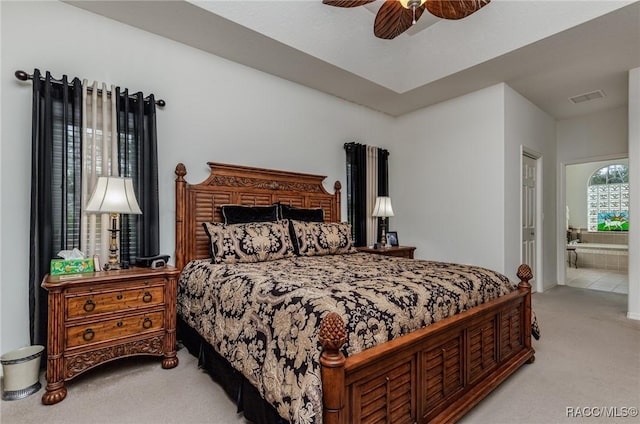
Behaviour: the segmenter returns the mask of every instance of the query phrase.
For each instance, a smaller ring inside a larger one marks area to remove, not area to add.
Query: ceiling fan
[[[464,18],[474,13],[492,0],[386,0],[377,13],[374,25],[374,33],[378,38],[387,39],[393,39],[407,30],[420,18],[426,8],[430,13],[442,19],[455,20]],[[349,8],[367,4],[376,0],[323,0],[324,4],[332,6]]]

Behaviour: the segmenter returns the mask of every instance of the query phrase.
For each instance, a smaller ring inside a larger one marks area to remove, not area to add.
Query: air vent
[[[606,94],[601,90],[597,90],[591,92],[571,97],[569,99],[572,103],[576,104],[589,101],[598,99],[606,97]]]

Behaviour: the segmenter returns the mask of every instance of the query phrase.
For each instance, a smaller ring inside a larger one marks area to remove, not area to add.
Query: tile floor
[[[613,292],[617,293],[628,294],[628,271],[616,271],[592,268],[580,268],[576,269],[567,267],[566,274],[566,285],[573,287],[583,288],[595,290]]]

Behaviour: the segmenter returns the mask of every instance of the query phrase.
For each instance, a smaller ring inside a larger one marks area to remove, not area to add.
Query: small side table
[[[65,384],[78,375],[98,365],[117,358],[135,355],[145,355],[162,356],[162,368],[172,368],[178,365],[176,350],[176,303],[177,281],[180,271],[173,267],[169,266],[161,269],[136,268],[71,275],[45,276],[42,286],[48,291],[48,311],[47,384],[46,391],[42,397],[42,403],[48,405],[58,403],[66,397],[67,391]]]
[[[570,268],[571,266],[571,262],[572,254],[573,252],[574,257],[574,261],[573,261],[575,269],[579,268],[577,266],[578,255],[576,250],[576,246],[572,245],[567,245],[566,248],[568,255],[568,263]]]
[[[376,249],[364,246],[362,247],[357,247],[357,251],[388,256],[402,257],[412,259],[414,259],[414,252],[417,247],[409,246],[393,246]]]

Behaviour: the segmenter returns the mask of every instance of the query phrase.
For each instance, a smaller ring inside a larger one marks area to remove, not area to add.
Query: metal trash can
[[[2,400],[15,400],[24,398],[36,392],[41,388],[41,384],[39,380],[40,364],[44,346],[38,345],[34,345],[10,351],[4,354],[0,358],[3,369],[3,377]]]

